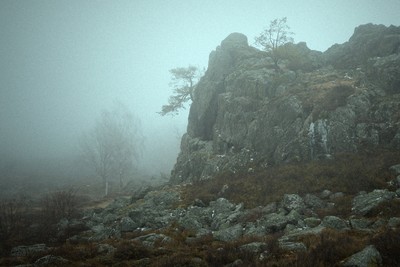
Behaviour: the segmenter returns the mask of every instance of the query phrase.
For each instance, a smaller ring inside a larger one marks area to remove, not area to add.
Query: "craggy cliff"
[[[280,60],[278,71],[266,53],[248,45],[247,37],[239,33],[232,33],[210,54],[208,69],[197,85],[190,111],[187,132],[182,138],[180,155],[172,172],[171,183],[178,183],[206,179],[223,170],[237,171],[242,168],[254,169],[287,162],[304,161],[333,157],[342,152],[355,152],[377,147],[381,148],[400,149],[400,27],[368,24],[357,27],[349,41],[343,44],[336,44],[323,53],[308,49],[305,43],[290,45],[295,56]]]

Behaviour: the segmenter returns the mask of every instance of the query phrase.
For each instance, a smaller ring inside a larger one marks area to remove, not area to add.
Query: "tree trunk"
[[[105,181],[105,196],[108,196],[109,185],[108,181]]]

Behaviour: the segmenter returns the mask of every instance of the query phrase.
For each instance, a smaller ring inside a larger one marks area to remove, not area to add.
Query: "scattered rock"
[[[231,263],[223,266],[226,267],[238,267],[243,266],[243,261],[240,259],[235,260],[233,263]]]
[[[135,240],[139,241],[144,245],[149,247],[153,247],[155,243],[155,242],[159,242],[162,244],[168,243],[172,242],[172,238],[169,237],[163,234],[160,234],[153,233],[142,236],[140,236],[134,239]]]
[[[263,242],[254,242],[250,243],[243,245],[239,247],[240,249],[254,254],[263,252],[267,247],[267,244]]]
[[[306,196],[304,198],[304,202],[307,207],[311,209],[318,209],[326,207],[326,203],[320,198],[312,194],[306,194]]]
[[[400,175],[400,164],[396,164],[398,165],[394,165],[389,168],[390,171],[395,175]]]
[[[338,198],[342,198],[344,195],[344,193],[342,192],[338,192],[331,194],[329,197],[329,199],[333,200]]]
[[[353,213],[361,215],[366,215],[374,208],[383,202],[386,201],[393,199],[395,197],[395,193],[393,192],[388,191],[387,189],[383,190],[378,190],[378,189],[369,193],[361,194],[357,196],[353,199],[352,208]]]
[[[32,255],[32,254],[43,253],[47,252],[50,249],[44,244],[33,244],[35,245],[25,246],[18,246],[11,249],[11,251],[10,255],[13,257],[22,257]]]
[[[369,228],[374,222],[368,219],[364,218],[352,218],[349,220],[351,228],[359,230],[368,230]]]
[[[394,217],[390,218],[388,222],[388,226],[392,228],[396,228],[400,226],[400,217]]]
[[[336,216],[325,216],[322,222],[323,227],[332,228],[340,230],[348,229],[349,227],[348,223],[344,220]]]
[[[100,254],[103,254],[108,255],[114,253],[114,252],[116,249],[116,248],[108,244],[98,244],[97,248],[97,252]]]
[[[322,199],[325,199],[329,197],[332,193],[330,190],[323,190],[320,195]]]
[[[283,198],[282,204],[283,208],[287,210],[288,211],[295,210],[299,211],[303,211],[305,207],[304,201],[299,195],[295,194],[285,194]]]
[[[130,217],[123,217],[120,222],[121,233],[122,232],[130,232],[136,230],[139,226],[139,224],[138,223],[133,221]]]
[[[397,175],[395,181],[396,186],[399,187],[400,187],[400,175]]]
[[[213,232],[213,235],[216,240],[225,241],[232,241],[242,236],[243,232],[243,226],[240,224],[239,224],[234,225],[234,226],[220,230]]]
[[[299,242],[294,242],[286,241],[284,242],[279,242],[279,247],[285,250],[300,252],[304,252],[307,251],[307,248],[303,243]]]
[[[365,247],[362,251],[361,251],[351,256],[343,262],[343,266],[360,267],[373,267],[382,266],[382,258],[378,250],[372,245]]]
[[[69,261],[59,256],[50,255],[46,255],[48,256],[45,256],[36,260],[34,265],[37,266],[53,266],[64,265],[68,263]]]
[[[304,221],[307,226],[311,228],[318,227],[316,226],[320,225],[321,221],[319,218],[311,217],[307,218],[305,218]]]
[[[270,232],[276,232],[282,230],[286,227],[286,225],[290,223],[293,224],[297,224],[297,219],[293,216],[285,216],[284,214],[280,213],[272,213],[266,215],[259,221],[259,225],[266,229]]]

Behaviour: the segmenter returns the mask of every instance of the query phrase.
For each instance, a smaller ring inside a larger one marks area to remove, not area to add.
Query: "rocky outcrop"
[[[349,41],[341,45],[336,44],[329,48],[325,53],[328,62],[336,67],[338,67],[346,69],[359,67],[365,64],[370,58],[379,57],[383,57],[400,53],[400,28],[392,25],[389,27],[382,25],[375,25],[370,23],[356,27],[353,34]]]
[[[181,151],[171,175],[171,182],[176,183],[206,179],[223,170],[235,171],[245,168],[262,167],[285,162],[311,160],[332,157],[341,152],[354,152],[373,147],[400,149],[400,96],[399,92],[400,80],[399,47],[400,27],[367,24],[358,27],[349,41],[341,45],[335,45],[324,53],[309,50],[303,42],[294,46],[302,56],[300,67],[293,68],[291,60],[281,60],[279,72],[267,54],[248,45],[246,35],[235,33],[229,35],[210,55],[208,69],[197,85],[189,115],[187,132],[183,137],[181,143]]]

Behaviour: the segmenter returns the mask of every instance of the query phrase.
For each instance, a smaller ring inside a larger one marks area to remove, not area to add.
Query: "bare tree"
[[[167,114],[171,114],[174,115],[178,114],[178,110],[184,108],[184,103],[190,100],[193,101],[194,97],[193,93],[201,74],[198,68],[194,66],[189,65],[188,67],[182,67],[171,69],[170,72],[172,76],[170,86],[173,86],[173,95],[169,99],[167,105],[163,105],[161,112],[157,112],[163,116]]]
[[[105,187],[106,196],[108,193],[108,183],[110,179],[118,179],[121,190],[124,178],[135,169],[136,164],[141,155],[143,144],[143,137],[141,133],[140,122],[128,109],[127,107],[120,103],[116,103],[113,110],[103,110],[93,129],[83,135],[80,144],[83,157],[88,164],[93,168],[96,173],[102,180]]]
[[[293,39],[291,36],[294,32],[289,32],[290,28],[287,24],[287,18],[285,17],[280,19],[275,19],[271,21],[269,27],[264,30],[259,36],[255,38],[255,43],[261,46],[265,51],[269,53],[274,62],[276,68],[279,70],[278,63],[281,58],[282,51],[280,51],[285,43],[293,43]]]

